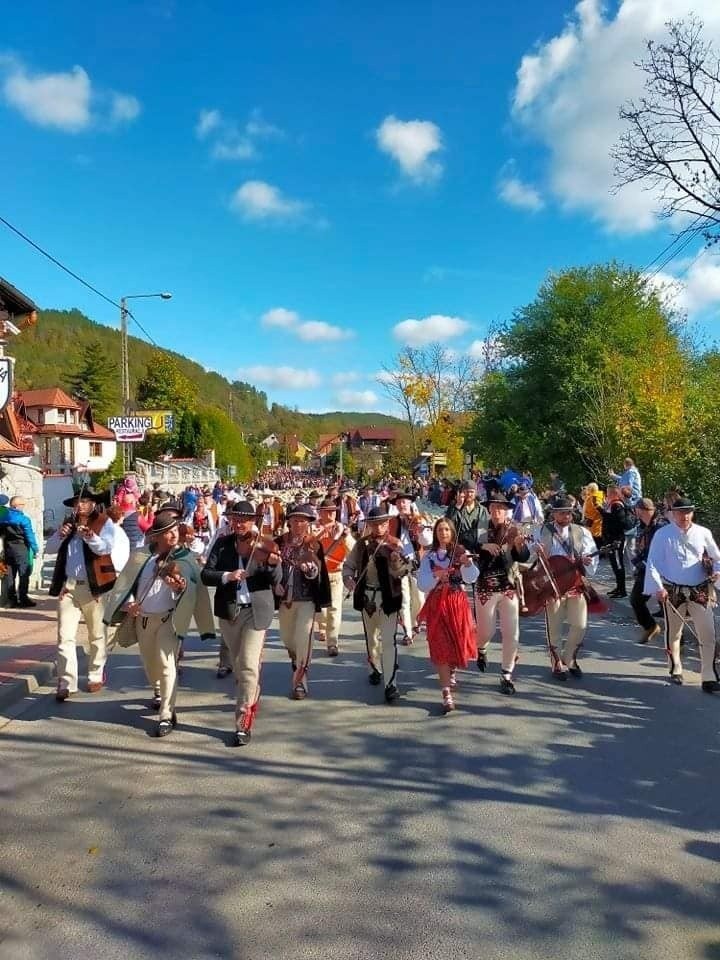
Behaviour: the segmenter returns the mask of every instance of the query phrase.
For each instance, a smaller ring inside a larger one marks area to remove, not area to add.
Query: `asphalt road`
[[[81,695],[61,706],[46,694],[0,731],[0,924],[1,960],[182,958],[455,960],[641,958],[720,958],[720,698],[701,694],[694,658],[687,663],[684,688],[667,685],[662,651],[633,644],[634,629],[617,618],[594,620],[586,639],[585,679],[560,685],[550,678],[542,643],[541,620],[525,621],[516,697],[503,697],[497,689],[497,647],[492,650],[493,671],[462,673],[458,713],[444,719],[424,641],[401,653],[402,705],[384,706],[381,688],[369,687],[357,620],[337,661],[318,654],[311,675],[311,698],[300,704],[287,699],[289,668],[272,630],[263,674],[264,696],[252,744],[243,750],[228,747],[233,716],[232,679],[216,681],[214,651],[191,639],[179,697],[179,727],[169,738],[157,741],[141,668],[133,650],[112,656],[109,689],[99,696]]]

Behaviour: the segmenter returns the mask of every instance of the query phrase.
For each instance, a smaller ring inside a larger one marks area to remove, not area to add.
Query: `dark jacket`
[[[319,612],[323,608],[331,606],[332,601],[329,577],[324,557],[324,552],[322,547],[318,541],[316,560],[319,564],[320,568],[319,576],[308,583],[311,597],[314,603],[316,612]],[[275,538],[275,541],[282,550],[285,535]],[[275,607],[279,609],[280,604],[283,602],[283,598],[275,596]]]
[[[400,611],[402,603],[402,577],[392,576],[389,558],[382,552],[376,553],[373,547],[373,555],[379,583],[381,600],[380,607],[387,616]],[[352,577],[356,582],[353,594],[353,608],[359,612],[365,608],[366,575],[370,553],[366,539],[359,539],[347,559],[343,568],[343,578]],[[402,566],[406,574],[410,567],[410,560],[405,560]]]
[[[21,511],[10,507],[0,522],[0,536],[3,536],[6,553],[18,554],[25,556],[29,549],[38,554],[38,547],[31,523],[30,518]]]
[[[632,526],[626,505],[621,501],[614,501],[610,506],[605,505],[601,508],[602,516],[602,539],[604,544],[609,544],[615,542],[624,543],[625,533]]]
[[[644,573],[651,542],[656,532],[662,527],[668,524],[669,521],[656,512],[647,525],[640,521],[638,528],[635,553],[632,559],[633,565],[637,573]]]
[[[207,586],[216,588],[214,603],[214,612],[217,617],[224,620],[234,620],[236,615],[237,591],[238,583],[234,581],[227,583],[222,582],[223,572],[232,572],[238,569],[238,557],[235,534],[217,537],[201,573],[201,581]],[[274,608],[271,589],[281,581],[281,566],[271,567],[264,562],[259,562],[253,556],[246,581],[250,595],[254,616],[256,606],[269,609],[271,621]],[[255,623],[259,630],[269,627],[269,621],[262,626],[259,621]],[[265,620],[265,609],[262,609],[261,621]]]
[[[480,534],[487,530],[489,521],[489,514],[485,507],[476,501],[471,511],[467,510],[464,506],[459,508],[453,504],[447,510],[445,516],[454,524],[457,534],[459,543],[471,552],[476,552]]]

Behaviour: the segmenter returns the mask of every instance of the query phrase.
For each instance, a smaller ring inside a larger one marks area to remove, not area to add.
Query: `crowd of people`
[[[388,478],[360,487],[307,474],[308,485],[277,486],[289,478],[283,470],[259,475],[248,487],[218,482],[211,489],[189,487],[176,496],[157,487],[143,492],[131,474],[108,496],[85,486],[64,503],[71,513],[47,542],[47,553],[56,553],[50,593],[58,602],[57,700],[63,702],[79,690],[77,631],[81,618],[87,625],[89,651],[86,688],[90,694],[103,690],[108,653],[114,645],[137,644],[158,715],[157,736],[166,737],[175,728],[178,670],[192,620],[203,640],[219,639],[218,678],[235,675],[237,697],[233,743],[249,743],[260,697],[260,670],[265,634],[277,613],[279,635],[289,660],[289,695],[296,701],[309,697],[313,649],[319,643],[330,659],[341,655],[345,601],[360,614],[366,643],[369,684],[382,687],[388,705],[399,700],[398,645],[413,644],[425,631],[430,659],[437,673],[443,713],[455,711],[460,670],[474,662],[483,673],[489,669],[490,643],[500,633],[499,690],[514,695],[522,616],[544,612],[549,669],[557,681],[583,678],[580,657],[590,611],[603,607],[591,581],[601,554],[607,555],[617,582],[610,596],[626,597],[626,562],[634,572],[630,599],[645,643],[662,633],[657,614],[663,618],[671,683],[682,684],[681,633],[690,622],[700,649],[702,690],[720,691],[715,662],[714,585],[720,574],[720,552],[710,531],[694,521],[694,506],[681,490],[671,490],[659,506],[643,495],[640,473],[629,458],[621,474],[610,473],[604,487],[593,481],[573,497],[556,473],[538,493],[531,474],[496,470],[455,484],[412,478]],[[30,606],[27,571],[37,546],[20,497],[0,505],[0,521],[13,605]],[[647,604],[654,598],[660,606],[654,614]]]

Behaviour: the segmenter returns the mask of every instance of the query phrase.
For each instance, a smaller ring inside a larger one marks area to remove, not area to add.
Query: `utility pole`
[[[125,297],[121,297],[120,304],[121,362],[121,389],[122,411],[125,416],[129,415],[130,397],[129,368],[128,341],[128,311]],[[123,472],[127,473],[130,468],[131,457],[130,444],[126,441],[123,445]]]
[[[139,299],[158,298],[169,301],[173,294],[166,292],[147,294],[123,296],[120,300],[121,363],[121,385],[123,416],[129,415],[131,403],[130,398],[129,363],[128,336],[128,316],[131,315],[127,307],[127,299]],[[126,441],[123,445],[123,467],[125,473],[130,469],[132,457],[130,443]]]

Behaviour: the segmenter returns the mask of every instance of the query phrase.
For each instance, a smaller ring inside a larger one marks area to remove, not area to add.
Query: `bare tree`
[[[412,393],[408,388],[410,378],[405,371],[382,364],[382,375],[377,377],[377,381],[390,400],[398,405],[403,412],[408,424],[411,445],[414,452],[417,451],[416,430],[419,423],[420,413]]]
[[[612,152],[618,189],[631,183],[642,183],[659,194],[659,213],[665,217],[681,216],[694,218],[688,231],[714,236],[720,223],[720,61],[711,43],[702,40],[703,23],[693,17],[685,21],[672,21],[667,24],[669,36],[664,42],[647,42],[647,57],[636,65],[646,74],[645,95],[637,101],[630,101],[621,108],[620,116],[629,125]]]

